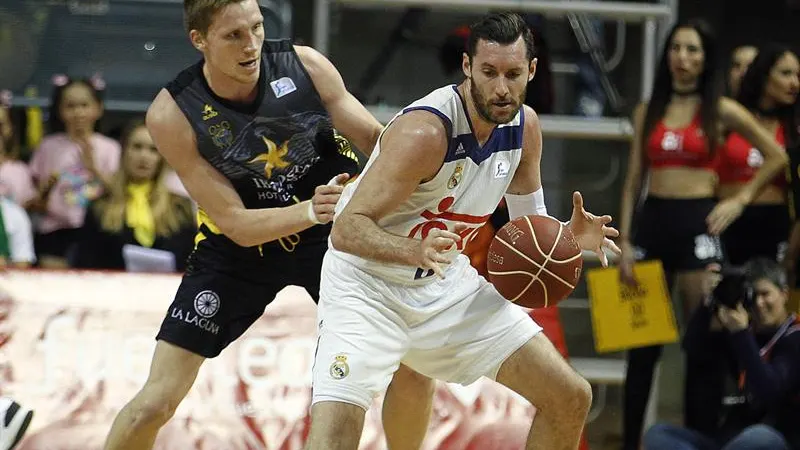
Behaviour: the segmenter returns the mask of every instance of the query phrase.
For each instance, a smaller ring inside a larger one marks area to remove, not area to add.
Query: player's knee
[[[557,397],[562,404],[560,409],[565,413],[572,414],[578,413],[584,414],[588,413],[592,403],[592,387],[588,381],[576,373],[574,373],[565,381],[562,395]]]
[[[177,398],[168,390],[156,383],[148,383],[140,392],[128,407],[130,411],[131,428],[142,428],[156,426],[160,427],[167,423],[174,415],[182,399],[183,398]]]

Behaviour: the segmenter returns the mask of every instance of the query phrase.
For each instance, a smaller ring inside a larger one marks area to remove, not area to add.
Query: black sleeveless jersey
[[[203,60],[183,71],[165,87],[190,122],[196,135],[198,149],[203,158],[230,181],[247,209],[282,207],[310,199],[318,185],[326,184],[336,174],[345,172],[355,175],[358,170],[357,160],[352,152],[334,132],[331,120],[308,74],[289,40],[265,40],[263,47],[257,97],[253,104],[237,104],[219,97],[212,92],[202,72]],[[316,226],[299,234],[315,241],[326,238],[329,226]],[[201,211],[201,225],[206,224],[211,231],[218,232]]]

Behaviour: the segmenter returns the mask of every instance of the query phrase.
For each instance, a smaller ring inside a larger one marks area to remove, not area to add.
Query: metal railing
[[[479,13],[490,10],[509,9],[527,12],[535,12],[550,16],[564,16],[571,13],[586,14],[605,19],[620,19],[630,23],[642,22],[642,61],[640,99],[648,98],[654,77],[657,36],[657,21],[662,20],[668,23],[674,18],[673,6],[666,4],[649,4],[626,2],[603,2],[540,0],[533,1],[527,0],[315,0],[314,23],[314,47],[325,55],[329,52],[331,4],[335,2],[351,8],[393,8],[423,7],[439,9],[454,9],[461,12],[472,11]]]

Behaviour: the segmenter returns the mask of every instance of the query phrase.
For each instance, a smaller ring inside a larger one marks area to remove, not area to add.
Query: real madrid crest
[[[447,185],[448,189],[454,189],[460,182],[462,178],[463,168],[461,164],[458,164],[455,169],[449,180]]]
[[[347,363],[347,356],[343,355],[335,355],[335,360],[331,365],[329,369],[330,376],[334,379],[343,379],[349,375],[349,366]]]

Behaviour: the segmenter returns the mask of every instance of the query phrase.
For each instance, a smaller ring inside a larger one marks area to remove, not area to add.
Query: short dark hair
[[[747,279],[750,283],[754,283],[760,280],[767,280],[780,289],[789,289],[787,273],[781,265],[772,259],[762,257],[758,257],[748,261],[745,265],[745,271]]]
[[[245,0],[184,0],[184,20],[187,31],[196,30],[205,35],[210,27],[213,17],[217,12],[226,6],[233,4],[240,3]]]
[[[484,17],[479,21],[471,25],[469,36],[467,42],[467,53],[471,61],[475,57],[478,41],[483,40],[493,42],[503,45],[508,45],[512,44],[522,37],[526,46],[528,60],[533,60],[536,55],[535,45],[533,35],[529,26],[522,17],[515,13],[507,12],[490,14]]]

